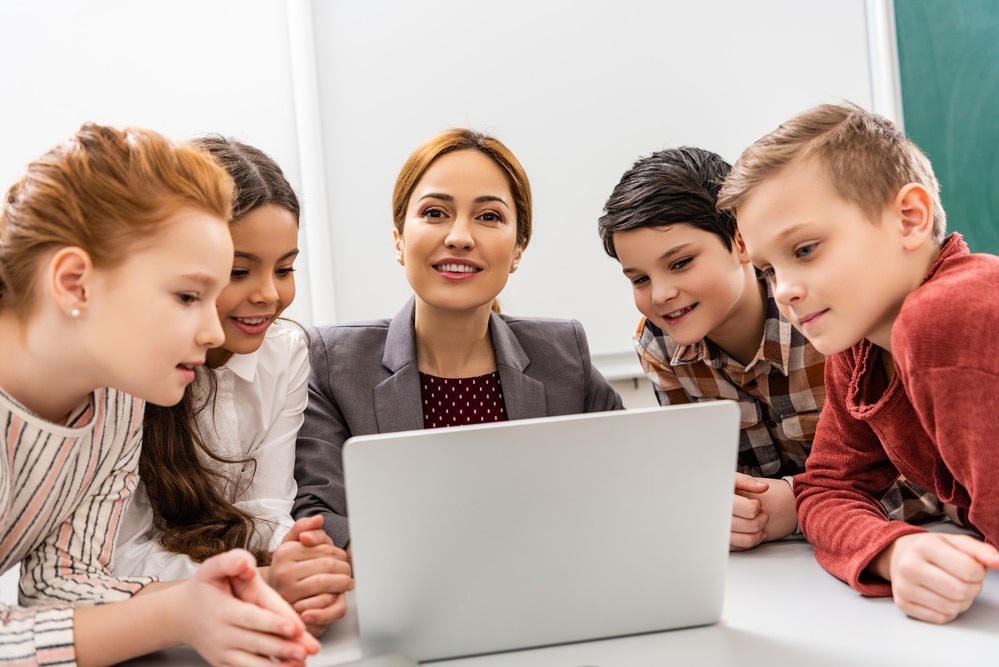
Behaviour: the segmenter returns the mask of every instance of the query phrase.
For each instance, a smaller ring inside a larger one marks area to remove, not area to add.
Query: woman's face
[[[516,207],[506,175],[492,159],[477,150],[461,150],[445,154],[434,161],[417,184],[409,200],[403,232],[395,234],[395,242],[409,281],[419,300],[433,307],[451,310],[472,310],[491,306],[494,298],[501,292],[520,259],[523,250],[517,243]]]

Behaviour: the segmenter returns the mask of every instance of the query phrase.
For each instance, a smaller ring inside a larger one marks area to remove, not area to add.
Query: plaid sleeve
[[[647,320],[643,316],[634,335],[634,345],[644,372],[650,381],[659,404],[663,406],[689,403],[690,399],[684,390],[669,362],[670,358],[667,347],[663,338],[655,334],[646,324]]]
[[[910,523],[920,523],[936,519],[942,518],[944,514],[942,504],[934,494],[925,490],[901,476],[898,481],[893,485],[882,499],[881,502],[888,514],[890,520],[903,521]]]

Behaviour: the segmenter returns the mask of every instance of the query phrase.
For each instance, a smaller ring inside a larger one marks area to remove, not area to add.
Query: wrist
[[[272,580],[272,566],[258,566],[257,569],[259,574],[263,580],[269,587],[274,588],[274,583]]]
[[[795,476],[791,475],[782,476],[782,480],[787,483],[789,488],[791,491],[792,514],[794,519],[794,528],[790,534],[797,536],[802,534],[800,523],[797,516],[794,495],[794,482]]]
[[[866,569],[872,574],[886,581],[891,581],[891,560],[893,555],[896,542],[894,541],[875,556]]]

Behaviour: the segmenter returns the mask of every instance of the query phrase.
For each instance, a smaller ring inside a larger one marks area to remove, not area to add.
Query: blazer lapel
[[[389,324],[382,361],[383,365],[392,375],[374,387],[375,418],[379,432],[392,432],[423,429],[422,398],[416,354],[413,322],[414,300],[410,299],[406,306],[397,314]]]
[[[490,321],[490,333],[495,352],[503,396],[508,420],[544,417],[548,415],[544,383],[523,373],[530,364],[530,359],[514,333],[503,319],[497,313],[492,313]]]

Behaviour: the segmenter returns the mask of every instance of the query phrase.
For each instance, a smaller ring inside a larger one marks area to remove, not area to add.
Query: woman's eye
[[[237,281],[242,279],[248,276],[249,271],[245,269],[232,269],[230,276],[231,281]]]
[[[178,293],[177,297],[180,302],[185,305],[189,305],[200,301],[200,297],[196,294],[190,293]]]
[[[437,208],[428,208],[423,211],[422,216],[423,218],[438,219],[444,217],[444,212]]]
[[[291,276],[295,271],[295,267],[286,267],[275,270],[278,276],[284,278]]]
[[[480,215],[480,219],[487,222],[502,222],[502,217],[498,213],[492,212],[487,212]]]
[[[775,270],[771,267],[765,267],[758,270],[768,281],[773,282],[775,279]]]

